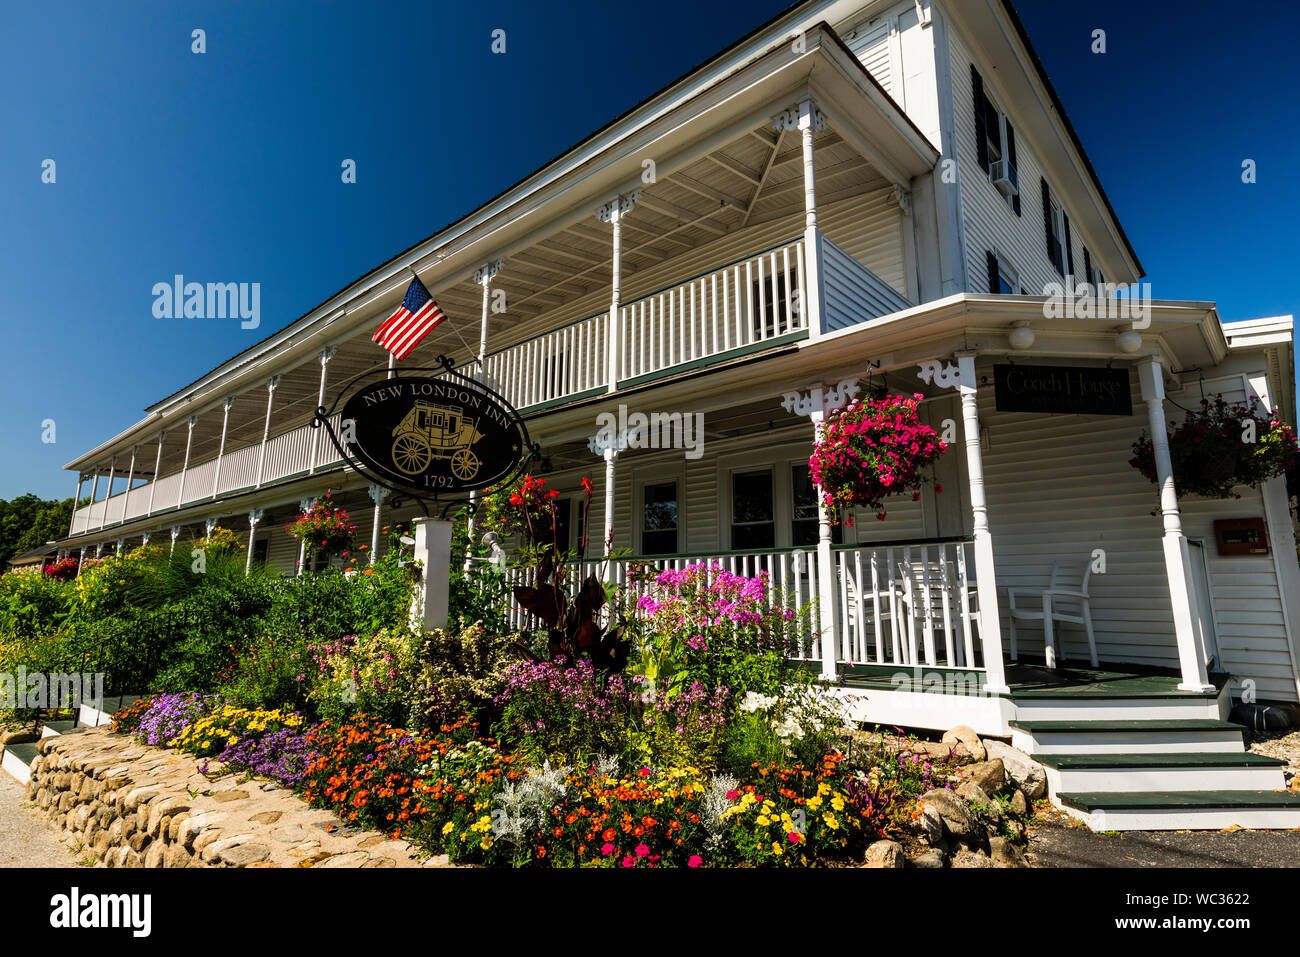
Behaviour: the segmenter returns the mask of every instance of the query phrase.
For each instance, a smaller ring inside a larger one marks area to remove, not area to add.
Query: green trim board
[[[660,380],[676,374],[700,369],[733,359],[755,354],[777,347],[804,340],[808,337],[808,331],[803,329],[700,358],[684,363],[679,363],[660,370],[626,379],[618,380],[616,388],[621,390]]]
[[[1259,767],[1277,767],[1286,765],[1286,760],[1248,752],[1169,752],[1163,753],[1095,754],[1034,754],[1034,758],[1038,763],[1061,770],[1142,769],[1148,768],[1175,769],[1183,768],[1192,769]]]
[[[1212,791],[1149,792],[1100,792],[1086,793],[1064,792],[1055,796],[1064,805],[1084,812],[1099,811],[1224,808],[1231,809],[1262,808],[1300,808],[1300,793],[1281,791],[1248,790]]]
[[[1151,720],[1047,721],[1027,721],[1013,720],[1007,723],[1011,728],[1033,734],[1075,732],[1146,732],[1245,731],[1241,725],[1215,719],[1155,719]]]

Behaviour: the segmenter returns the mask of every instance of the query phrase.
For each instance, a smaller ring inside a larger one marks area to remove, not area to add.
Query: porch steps
[[[1049,790],[1053,793],[1089,794],[1094,793],[1233,791],[1278,790],[1285,788],[1284,761],[1239,750],[1238,752],[1188,752],[1121,754],[1038,754],[1036,759],[1045,767]]]
[[[12,743],[4,746],[3,756],[0,760],[0,767],[21,784],[26,784],[30,779],[30,765],[35,758],[37,753],[35,743]]]
[[[1240,752],[1243,744],[1243,727],[1232,723],[1212,718],[1190,718],[1179,720],[1156,719],[1053,721],[1011,720],[1012,746],[1031,754],[1101,754]]]
[[[1008,722],[1013,744],[1044,767],[1051,802],[1096,831],[1245,828],[1278,829],[1300,828],[1300,792],[1286,791],[1285,761],[1246,751],[1244,728],[1225,720],[1227,692],[1180,692],[1168,686],[1177,679],[1124,679],[1099,681],[1060,690],[1018,689],[1010,695],[1016,711]]]
[[[1235,826],[1258,829],[1291,829],[1300,827],[1300,793],[1268,790],[1129,792],[1060,793],[1053,796],[1054,802],[1085,822],[1094,831],[1129,830],[1217,829]]]

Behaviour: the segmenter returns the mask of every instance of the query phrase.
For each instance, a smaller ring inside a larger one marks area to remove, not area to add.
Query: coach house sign
[[[329,432],[341,454],[362,471],[368,472],[385,484],[420,497],[441,498],[484,488],[512,477],[535,451],[521,418],[504,398],[485,385],[451,370],[449,362],[447,370],[435,375],[396,375],[390,379],[386,370],[375,370],[359,379],[380,376],[362,384],[355,380],[345,386],[334,406],[338,411],[337,435],[332,427]],[[335,411],[318,409],[317,420],[328,427]]]
[[[1132,415],[1129,372],[1124,368],[1023,365],[1017,364],[994,364],[995,407],[998,411],[1036,413]]]

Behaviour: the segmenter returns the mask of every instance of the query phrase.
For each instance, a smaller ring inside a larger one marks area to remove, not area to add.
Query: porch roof
[[[339,346],[343,377],[383,361],[386,355],[369,342],[368,331],[399,302],[414,269],[452,318],[418,347],[430,356],[440,351],[466,352],[462,338],[475,342],[482,292],[470,277],[483,263],[506,258],[510,285],[509,321],[494,345],[535,335],[537,322],[570,305],[595,302],[609,286],[610,241],[594,217],[597,208],[612,197],[638,188],[642,195],[636,214],[625,222],[624,292],[635,296],[637,275],[685,250],[742,226],[776,219],[802,204],[798,140],[771,131],[771,116],[810,94],[829,118],[831,130],[817,133],[821,201],[891,183],[907,188],[912,178],[932,170],[940,154],[831,29],[811,16],[847,16],[851,4],[840,1],[794,7],[617,119],[486,204],[354,282],[309,313],[148,409],[147,417],[64,467],[92,473],[112,454],[149,441],[157,429],[180,427],[188,415],[212,409],[224,396],[256,389],[268,375],[313,365],[312,356],[324,346]],[[309,373],[302,382],[281,382],[293,401],[314,407],[315,386]],[[644,185],[642,160],[655,158],[656,182]],[[805,31],[800,49],[789,40],[795,28]],[[209,429],[196,433],[196,442],[212,444]]]

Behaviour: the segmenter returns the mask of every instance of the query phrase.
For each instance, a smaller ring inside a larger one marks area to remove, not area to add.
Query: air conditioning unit
[[[995,162],[991,165],[990,174],[992,183],[1005,197],[1009,198],[1018,194],[1018,177],[1016,168],[1007,158]]]

